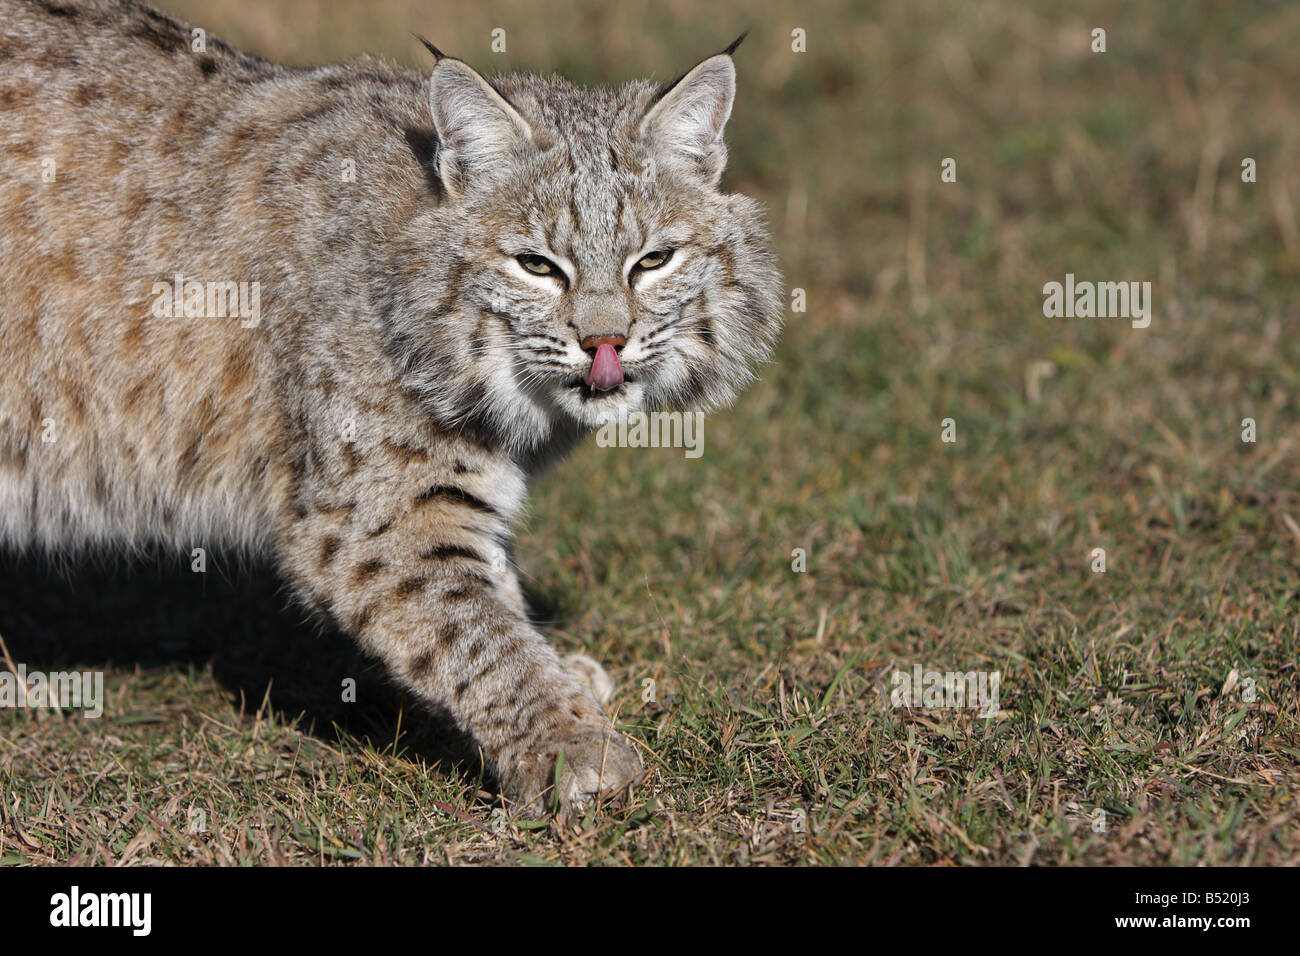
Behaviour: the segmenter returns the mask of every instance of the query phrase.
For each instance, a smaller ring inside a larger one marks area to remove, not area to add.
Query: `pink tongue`
[[[590,369],[585,381],[588,386],[598,390],[608,390],[622,383],[624,379],[622,368],[617,353],[611,344],[600,344],[598,348]]]

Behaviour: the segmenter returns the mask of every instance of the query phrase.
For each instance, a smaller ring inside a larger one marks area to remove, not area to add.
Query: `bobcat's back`
[[[320,307],[330,279],[314,280],[302,250],[331,243],[331,224],[316,175],[340,141],[354,151],[390,126],[379,109],[372,120],[350,130],[367,113],[339,108],[381,89],[387,111],[416,126],[421,78],[376,64],[305,71],[282,69],[204,36],[198,45],[189,26],[135,3],[0,0],[0,330],[5,342],[4,382],[0,382],[0,538],[18,546],[140,541],[161,536],[178,541],[263,541],[290,490],[296,440],[285,427],[296,405],[282,356],[303,348],[294,326]],[[161,284],[176,286],[178,277],[216,287],[221,312],[225,289],[255,290],[260,308],[256,326],[238,316],[155,316]],[[418,168],[408,154],[393,165],[407,168],[405,189],[390,190],[386,202],[399,204],[417,193]],[[385,210],[382,200],[354,219],[357,243]],[[354,275],[332,275],[355,288],[360,260]]]

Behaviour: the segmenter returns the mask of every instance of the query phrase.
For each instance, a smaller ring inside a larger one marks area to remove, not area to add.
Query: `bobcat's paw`
[[[528,814],[545,815],[558,803],[561,809],[584,807],[597,799],[621,800],[644,775],[644,767],[639,753],[629,740],[610,727],[596,726],[579,730],[574,737],[548,745],[540,751],[527,754],[520,760],[505,787],[506,800],[514,809]],[[556,789],[556,767],[561,752],[564,762]]]
[[[603,706],[612,699],[614,692],[613,682],[600,664],[593,659],[583,654],[574,653],[566,656],[563,661],[566,667],[597,702]]]

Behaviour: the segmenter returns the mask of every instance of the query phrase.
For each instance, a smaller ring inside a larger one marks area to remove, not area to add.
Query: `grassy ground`
[[[644,745],[652,773],[628,810],[563,825],[503,822],[471,772],[447,760],[429,723],[338,636],[307,629],[263,567],[238,573],[231,558],[200,577],[172,557],[131,569],[85,563],[62,577],[20,558],[5,566],[0,628],[13,659],[34,668],[106,666],[109,713],[97,722],[52,712],[0,712],[0,862],[175,863],[466,862],[1006,864],[1275,864],[1300,862],[1300,586],[1299,165],[1300,8],[1280,3],[919,3],[694,3],[496,2],[335,4],[173,0],[167,7],[267,56],[307,63],[369,51],[421,64],[412,30],[482,67],[556,69],[588,82],[673,74],[750,27],[730,134],[733,184],[768,203],[789,284],[808,294],[765,378],[730,413],[707,420],[705,454],[585,447],[538,488],[519,556],[557,645],[601,658],[619,683],[620,724]],[[1081,279],[1152,281],[1156,316],[1145,331],[1121,319],[1045,319],[1041,287],[1070,271]],[[1001,715],[890,707],[890,674],[917,664],[934,671],[1001,671]],[[339,703],[339,680],[361,678],[360,703]],[[489,53],[490,29],[507,29],[508,53]],[[1107,29],[1107,53],[1089,52],[1091,28]],[[806,28],[808,53],[790,52],[792,28]],[[957,159],[957,183],[940,182],[942,158]],[[1240,181],[1242,157],[1257,160],[1258,182]],[[807,572],[791,571],[794,548],[807,549]],[[1106,573],[1091,571],[1093,548],[1106,549]],[[942,419],[955,420],[957,442],[940,441]],[[1257,442],[1241,441],[1245,417],[1257,422]]]

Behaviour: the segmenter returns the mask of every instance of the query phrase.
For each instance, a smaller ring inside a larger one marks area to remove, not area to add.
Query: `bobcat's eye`
[[[671,258],[674,252],[674,249],[665,249],[649,253],[640,259],[636,264],[636,269],[647,271],[660,268],[666,264]]]
[[[556,265],[544,257],[536,254],[522,254],[515,257],[521,266],[530,273],[541,276],[554,276],[558,277],[563,275]]]

